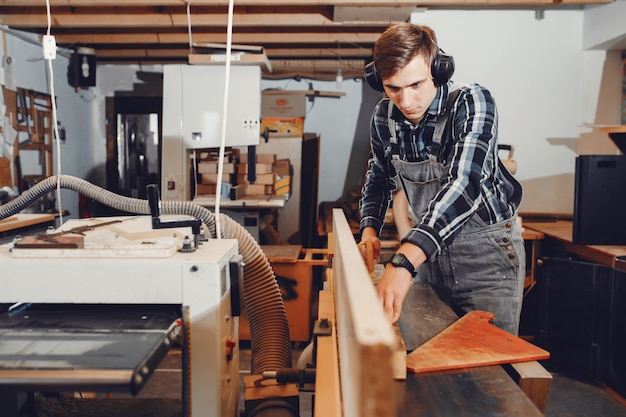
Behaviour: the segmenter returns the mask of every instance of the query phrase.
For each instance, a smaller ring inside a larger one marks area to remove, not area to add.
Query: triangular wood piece
[[[410,372],[419,373],[518,362],[548,359],[550,354],[544,350],[491,324],[495,314],[484,311],[474,311],[468,313],[433,338],[422,345],[409,354],[406,359],[407,368]]]

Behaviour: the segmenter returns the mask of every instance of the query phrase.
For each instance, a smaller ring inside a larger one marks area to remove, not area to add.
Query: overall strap
[[[443,113],[438,116],[434,130],[433,137],[433,148],[429,158],[434,161],[437,161],[438,155],[445,130],[449,122],[449,115],[453,105],[459,93],[459,85],[456,84],[451,87],[455,89],[449,92],[447,103]],[[391,147],[390,152],[392,159],[399,159],[400,151],[399,145],[397,139],[396,121],[391,117],[394,104],[389,98],[388,107],[388,125],[390,136]]]
[[[390,135],[391,151],[390,149],[391,154],[391,158],[395,159],[399,159],[400,150],[398,144],[397,137],[396,122],[391,116],[394,105],[391,99],[389,99],[388,108],[388,127]]]
[[[448,125],[450,121],[449,115],[453,105],[459,93],[459,88],[449,91],[448,100],[446,106],[443,113],[438,116],[435,127],[433,135],[433,142],[432,151],[429,156],[432,161],[437,161],[439,152],[441,148],[441,144],[445,130]],[[454,84],[452,88],[455,88]]]

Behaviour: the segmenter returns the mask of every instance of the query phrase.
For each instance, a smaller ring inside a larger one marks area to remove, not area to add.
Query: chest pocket
[[[444,166],[442,163],[429,160],[417,162],[408,162],[398,159],[390,161],[391,162],[400,178],[405,182],[421,185],[425,184],[434,183],[439,184],[444,172]]]

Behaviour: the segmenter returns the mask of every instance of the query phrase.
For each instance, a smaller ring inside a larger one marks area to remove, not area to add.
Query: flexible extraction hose
[[[251,373],[255,375],[281,368],[290,368],[292,361],[291,344],[287,319],[283,301],[275,276],[268,261],[257,242],[244,227],[226,215],[220,214],[223,238],[238,240],[238,248],[245,264],[243,284],[244,306],[248,314],[251,334]],[[151,214],[148,201],[118,195],[79,178],[66,175],[45,178],[10,202],[0,206],[0,220],[20,212],[43,196],[56,190],[58,184],[63,188],[75,191],[110,207],[130,213],[141,214]],[[190,201],[161,201],[161,213],[166,214],[188,215],[201,220],[206,226],[209,232],[209,238],[215,238],[215,217],[211,211]]]

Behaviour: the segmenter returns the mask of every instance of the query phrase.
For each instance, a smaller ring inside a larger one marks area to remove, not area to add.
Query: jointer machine
[[[206,209],[189,202],[161,202],[156,187],[148,188],[148,201],[115,195],[78,178],[61,176],[47,178],[8,204],[0,206],[0,219],[16,213],[44,194],[54,191],[58,184],[104,202],[119,210],[137,215],[107,218],[71,220],[58,229],[36,236],[25,236],[0,247],[0,304],[0,404],[3,416],[16,415],[20,392],[124,392],[136,395],[173,345],[182,348],[183,416],[237,416],[240,385],[237,328],[239,311],[245,306],[249,317],[253,345],[251,374],[291,366],[291,344],[281,294],[270,266],[256,242],[242,226],[225,216],[221,217],[223,236],[215,237],[215,216]]]

